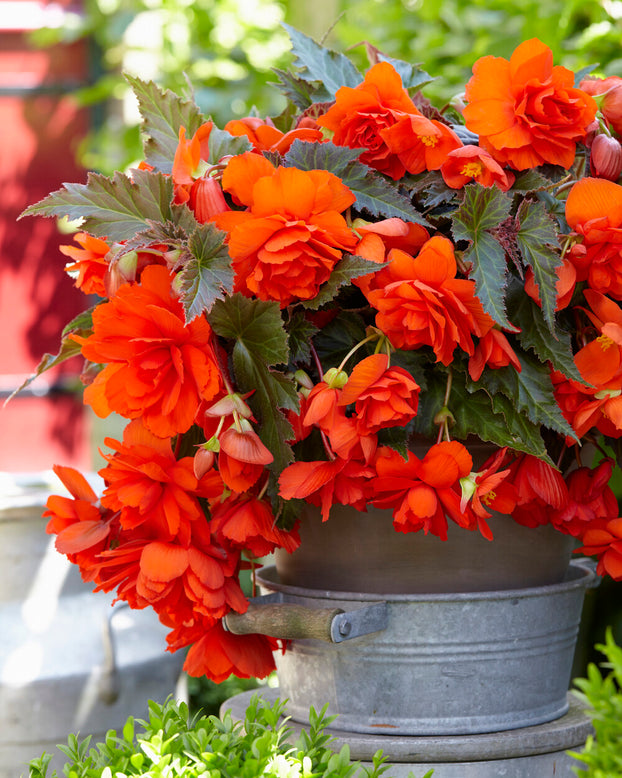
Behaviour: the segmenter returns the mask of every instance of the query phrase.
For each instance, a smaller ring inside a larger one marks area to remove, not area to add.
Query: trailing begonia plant
[[[84,399],[101,418],[114,412],[128,420],[121,442],[107,438],[101,497],[73,468],[55,467],[72,497],[51,496],[46,513],[59,550],[80,566],[84,579],[138,608],[151,606],[169,629],[170,650],[190,646],[185,667],[192,674],[266,676],[279,641],[261,635],[237,636],[223,630],[222,617],[247,609],[239,572],[278,547],[293,551],[299,543],[296,524],[302,502],[317,505],[326,521],[334,504],[391,509],[396,530],[447,536],[448,521],[493,539],[487,520],[494,509],[529,527],[551,524],[599,555],[599,570],[622,579],[622,521],[610,483],[622,427],[622,186],[616,183],[622,168],[622,78],[583,79],[552,61],[551,51],[537,39],[525,41],[507,59],[488,55],[477,61],[463,95],[439,111],[420,91],[431,78],[417,66],[391,59],[369,45],[370,68],[363,74],[346,58],[292,29],[293,71],[276,73],[288,106],[278,118],[247,117],[218,128],[191,101],[129,76],[144,119],[144,163],[124,174],[90,175],[86,184],[67,184],[24,213],[82,220],[72,246],[64,247],[69,275],[96,303],[66,327],[59,355],[44,357],[39,372],[79,353],[85,358]],[[465,442],[472,438],[495,444],[494,455],[477,470]],[[596,465],[583,454],[587,441],[605,453]],[[424,457],[412,451],[417,440],[430,443]]]

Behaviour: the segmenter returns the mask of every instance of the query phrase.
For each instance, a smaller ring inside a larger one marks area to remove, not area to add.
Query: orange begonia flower
[[[211,343],[212,331],[206,320],[200,316],[186,324],[182,305],[171,291],[172,278],[166,267],[152,265],[143,270],[140,284],[124,284],[109,302],[99,305],[93,315],[93,334],[87,337],[72,336],[82,347],[82,354],[88,360],[106,365],[85,392],[85,400],[101,418],[115,412],[129,419],[141,417],[145,426],[155,435],[165,438],[187,430],[191,426],[201,399],[212,399],[221,389],[222,381]]]
[[[260,634],[238,635],[225,631],[221,624],[217,623],[206,631],[188,651],[183,668],[190,675],[196,677],[204,676],[219,684],[233,674],[241,678],[264,678],[275,670],[273,652],[278,646],[278,640]]]
[[[176,186],[190,186],[194,180],[203,174],[209,155],[209,139],[213,123],[208,121],[198,128],[191,139],[187,140],[185,127],[180,127],[178,144],[174,158],[172,169],[172,177]]]
[[[333,132],[332,141],[337,145],[365,149],[360,158],[363,162],[396,180],[404,176],[405,166],[398,156],[390,151],[383,134],[384,129],[390,127],[405,114],[421,115],[404,88],[401,78],[393,66],[386,62],[380,62],[368,70],[362,83],[355,88],[343,87],[337,90],[335,104],[324,114],[317,119],[317,123]]]
[[[322,142],[324,138],[320,129],[309,127],[299,127],[284,133],[277,129],[270,120],[264,120],[257,117],[246,117],[244,118],[230,121],[225,124],[224,130],[235,136],[246,136],[252,144],[256,152],[260,153],[264,151],[275,151],[282,155],[286,154],[295,140],[310,142]]]
[[[244,492],[255,484],[264,471],[265,466],[271,463],[274,457],[262,442],[247,420],[242,420],[240,430],[232,426],[219,435],[220,451],[218,457],[218,465],[220,474],[227,487],[236,492]]]
[[[481,337],[468,364],[468,371],[472,381],[478,381],[486,366],[495,369],[511,365],[520,373],[522,369],[521,364],[503,332],[493,327]]]
[[[95,294],[103,297],[107,296],[104,279],[109,267],[107,256],[110,250],[110,246],[104,240],[94,237],[83,232],[77,232],[72,239],[83,248],[68,245],[60,246],[60,251],[74,261],[66,265],[65,269],[70,275],[75,276],[75,286],[86,294]]]
[[[573,471],[566,477],[569,499],[563,508],[551,513],[551,523],[559,530],[574,537],[581,537],[595,519],[614,519],[618,517],[619,510],[617,499],[608,484],[612,474],[613,461],[607,458],[602,460],[596,468],[581,467]]]
[[[516,490],[517,504],[512,514],[513,518],[519,523],[525,526],[534,527],[550,522],[550,515],[551,509],[560,510],[568,503],[568,490],[561,473],[548,463],[532,455],[522,454],[510,466],[509,482],[513,484]]]
[[[618,135],[622,135],[622,78],[618,76],[610,76],[606,78],[600,78],[588,77],[580,82],[579,87],[588,94],[594,96],[603,96],[598,101],[599,109],[607,121]]]
[[[109,465],[98,472],[107,484],[101,503],[109,509],[120,512],[120,524],[126,530],[145,524],[162,539],[171,540],[178,538],[182,544],[189,544],[191,534],[190,523],[203,517],[203,511],[197,497],[217,497],[222,491],[222,483],[219,478],[206,478],[202,485],[193,473],[193,457],[187,457],[177,460],[173,452],[170,440],[157,437],[144,428],[140,420],[136,419],[125,427],[122,444],[110,438],[105,438],[105,444],[114,450],[115,454],[104,454]]]
[[[425,531],[447,540],[447,517],[466,529],[474,529],[479,522],[468,504],[463,510],[460,505],[459,481],[470,473],[473,462],[468,450],[459,441],[444,441],[432,446],[421,461],[410,451],[406,463],[399,453],[385,447],[379,449],[376,464],[378,476],[372,483],[373,494],[371,501],[378,507],[392,509],[395,529],[404,532]]]
[[[59,552],[66,555],[71,562],[79,566],[83,580],[88,581],[94,580],[93,564],[102,550],[106,548],[110,536],[118,527],[118,519],[113,513],[101,508],[97,496],[85,478],[73,468],[54,465],[54,471],[72,496],[51,495],[46,502],[46,509],[42,515],[49,518],[46,528],[46,533],[56,535],[55,547]]]
[[[356,237],[341,214],[354,202],[355,197],[336,175],[324,170],[303,171],[296,168],[275,168],[264,158],[250,151],[230,160],[223,175],[223,187],[240,203],[247,206],[246,211],[229,211],[213,218],[216,226],[228,232],[228,247],[235,275],[235,289],[250,297],[255,296],[263,300],[277,300],[283,308],[295,301],[313,299],[345,251],[350,251],[356,246]]]
[[[502,165],[508,165],[518,171],[548,163],[570,168],[575,160],[576,143],[584,139],[588,127],[594,119],[597,107],[593,98],[580,89],[574,88],[574,73],[561,66],[554,66],[552,51],[535,37],[520,44],[508,60],[500,57],[486,56],[477,60],[473,68],[473,75],[466,87],[465,93],[468,104],[463,110],[466,126],[480,137],[480,144]]]
[[[279,529],[275,524],[275,518],[270,503],[264,499],[259,499],[249,494],[244,495],[231,495],[226,500],[213,504],[210,530],[217,539],[223,539],[235,548],[248,551],[256,557],[262,557],[271,553],[278,547],[292,552],[299,546],[300,540],[297,529],[286,531]]]
[[[581,242],[574,245],[567,256],[577,269],[577,281],[587,280],[589,287],[622,301],[622,186],[606,179],[586,177],[580,180],[570,190],[566,203],[566,219],[571,229],[581,237]]]
[[[450,151],[440,169],[441,174],[447,186],[456,189],[460,189],[470,182],[475,182],[485,187],[496,186],[503,191],[507,191],[514,183],[515,177],[510,171],[505,171],[486,150],[474,145],[466,145]]]
[[[446,125],[436,120],[431,120],[418,113],[402,117],[391,126],[381,131],[381,135],[390,151],[397,156],[409,173],[417,174],[427,170],[437,170],[442,166],[450,152],[461,147],[462,143],[456,134]]]
[[[435,236],[426,242],[416,258],[396,249],[389,253],[389,266],[378,271],[372,278],[366,296],[373,307],[377,309],[376,324],[397,348],[414,349],[426,344],[432,347],[438,360],[446,365],[451,363],[456,345],[471,356],[474,349],[472,334],[480,336],[492,326],[492,320],[483,310],[481,303],[474,293],[475,281],[456,278],[457,268],[452,242],[441,236]]]
[[[591,556],[598,555],[597,573],[602,576],[609,575],[615,580],[622,580],[622,518],[617,517],[611,520],[601,519],[590,522],[582,538],[583,546],[574,550],[575,552]]]
[[[357,510],[365,510],[369,496],[369,482],[375,471],[365,464],[355,460],[337,458],[329,461],[295,462],[284,469],[279,479],[279,494],[286,500],[296,498],[303,499],[312,504],[321,507],[322,520],[327,521],[330,509],[334,503],[354,506]]]
[[[379,353],[365,358],[354,367],[346,385],[342,390],[339,399],[339,404],[343,406],[355,403],[357,429],[363,434],[371,434],[385,428],[405,425],[416,415],[420,388],[409,373],[401,367],[388,367],[388,355]]]

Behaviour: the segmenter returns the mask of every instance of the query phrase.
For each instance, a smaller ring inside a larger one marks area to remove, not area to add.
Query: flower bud
[[[194,213],[196,219],[201,223],[206,223],[214,216],[225,211],[230,210],[226,202],[220,183],[213,177],[203,177],[194,181],[190,193],[189,204]]]
[[[200,480],[214,465],[215,457],[214,451],[210,450],[203,446],[199,446],[193,458],[193,469],[195,477]]]
[[[613,181],[617,181],[622,171],[622,147],[617,139],[604,134],[599,134],[594,139],[591,146],[590,167],[592,175]]]
[[[324,381],[331,389],[341,389],[347,383],[348,375],[345,371],[335,368],[331,368],[324,373]]]

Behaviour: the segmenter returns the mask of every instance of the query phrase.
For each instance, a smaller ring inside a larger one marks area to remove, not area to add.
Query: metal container
[[[27,773],[27,762],[65,741],[70,733],[90,734],[102,741],[109,729],[121,729],[129,715],[146,716],[149,698],[159,701],[176,692],[183,697],[183,686],[178,686],[183,655],[166,653],[165,629],[152,610],[134,611],[122,604],[112,606],[113,595],[91,592],[92,585],[81,582],[79,571],[54,549],[54,538],[45,533],[46,520],[41,515],[48,494],[65,492],[49,473],[19,475],[2,473],[0,483],[0,778],[14,778]],[[51,767],[61,766],[66,758],[58,753]]]
[[[329,727],[325,732],[332,737],[331,748],[338,753],[345,744],[349,747],[351,759],[360,761],[363,767],[371,769],[374,755],[379,749],[387,759],[388,773],[392,778],[420,778],[430,770],[434,770],[433,778],[576,778],[580,763],[568,754],[568,750],[581,751],[589,734],[593,734],[591,723],[577,699],[569,695],[569,712],[553,722],[492,734],[438,736],[405,736],[385,734],[360,734],[338,731]],[[230,709],[234,719],[243,721],[252,695],[258,692],[268,705],[283,697],[279,689],[268,688],[240,693],[224,702],[221,707],[221,714]],[[305,727],[290,720],[288,724],[292,731],[287,741],[293,744]]]
[[[322,522],[319,509],[306,504],[300,511],[301,546],[290,554],[279,548],[274,555],[280,582],[307,588],[384,593],[415,593],[468,592],[541,586],[562,581],[567,570],[575,540],[549,525],[533,528],[521,526],[509,516],[494,512],[489,522],[494,538],[492,542],[483,537],[479,531],[468,531],[449,521],[447,540],[419,532],[402,533],[395,530],[391,511],[369,507],[367,511],[359,511],[350,506],[333,505],[327,522]]]
[[[585,590],[598,580],[590,568],[572,562],[564,582],[544,586],[497,591],[430,594],[376,594],[310,589],[280,584],[275,568],[264,569],[258,577],[262,592],[278,595],[282,603],[317,609],[355,611],[386,602],[386,628],[339,643],[308,639],[292,639],[285,654],[275,653],[281,696],[288,699],[288,711],[295,721],[307,722],[310,705],[318,709],[329,702],[329,713],[340,714],[333,727],[346,732],[400,735],[456,735],[495,732],[536,725],[562,717],[568,709],[567,692]]]

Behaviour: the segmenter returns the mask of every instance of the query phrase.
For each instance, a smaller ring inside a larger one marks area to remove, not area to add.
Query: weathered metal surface
[[[491,592],[417,595],[381,595],[313,590],[279,584],[274,567],[262,571],[258,577],[263,592],[279,592],[285,601],[309,607],[352,609],[383,600],[388,604],[388,625],[384,631],[336,644],[310,640],[292,640],[285,655],[275,654],[282,696],[289,700],[289,712],[296,721],[307,722],[310,704],[319,709],[328,701],[331,711],[340,715],[334,727],[349,732],[414,735],[476,734],[530,726],[556,719],[567,712],[567,693],[585,589],[597,579],[592,571],[573,563],[564,582],[547,586]]]
[[[582,764],[567,754],[567,750],[580,751],[592,729],[577,700],[569,695],[569,711],[557,720],[539,725],[489,734],[438,736],[403,736],[353,733],[329,728],[327,732],[333,737],[332,748],[337,752],[347,743],[352,760],[360,760],[363,766],[370,766],[374,754],[381,749],[388,760],[390,767],[387,774],[394,778],[407,778],[411,772],[418,778],[434,767],[434,778],[577,778],[572,769]],[[243,720],[251,696],[258,691],[269,704],[278,697],[285,698],[280,689],[266,688],[236,695],[223,703],[221,713],[230,709],[235,719]],[[304,724],[288,721],[293,730],[290,741],[295,741]]]

